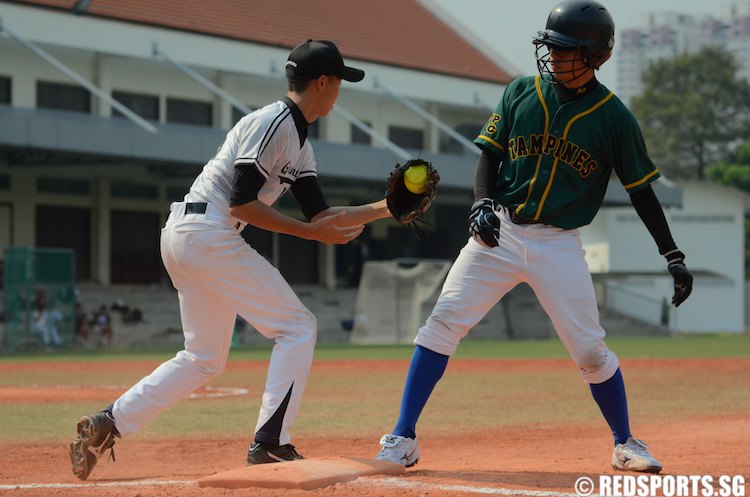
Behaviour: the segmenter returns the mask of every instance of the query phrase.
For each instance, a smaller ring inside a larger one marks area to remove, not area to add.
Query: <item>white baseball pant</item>
[[[292,441],[288,430],[296,417],[311,365],[318,325],[314,316],[301,302],[276,268],[244,241],[237,226],[237,220],[224,214],[209,204],[205,214],[185,214],[185,202],[173,203],[170,216],[161,234],[161,250],[163,261],[178,293],[184,337],[184,349],[172,359],[164,363],[121,396],[114,404],[113,413],[118,431],[123,436],[141,429],[161,412],[220,374],[225,368],[236,318],[238,314],[265,336],[276,341],[272,352],[256,432],[273,417],[273,423],[280,425],[268,435],[264,429],[261,442],[284,445]],[[289,396],[283,418],[273,415]]]
[[[497,302],[518,284],[524,281],[532,288],[544,310],[549,316],[559,337],[574,361],[586,382],[596,384],[606,381],[614,374],[619,366],[619,359],[604,343],[605,332],[599,324],[599,316],[593,284],[584,256],[579,230],[566,230],[542,224],[516,225],[510,220],[506,210],[495,211],[501,221],[499,246],[489,249],[470,238],[450,270],[438,301],[424,326],[419,330],[414,343],[444,355],[452,355],[461,340]]]

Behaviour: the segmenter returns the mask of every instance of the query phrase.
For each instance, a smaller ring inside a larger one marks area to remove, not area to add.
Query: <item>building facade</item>
[[[740,66],[740,76],[750,80],[750,2],[741,2],[724,5],[716,11],[716,15],[702,16],[695,16],[671,12],[661,12],[644,15],[640,27],[621,30],[619,34],[616,73],[616,81],[619,97],[628,105],[632,99],[643,92],[642,74],[652,62],[685,54],[695,53],[705,46],[714,45],[720,46],[735,55]]]
[[[394,164],[419,154],[437,164],[442,176],[441,195],[429,214],[437,232],[427,243],[391,220],[374,223],[355,243],[333,247],[250,228],[243,235],[279,267],[291,283],[318,283],[330,286],[355,284],[364,258],[453,257],[466,240],[466,230],[454,230],[456,223],[466,224],[477,151],[470,142],[492,112],[482,102],[496,102],[510,78],[501,68],[417,1],[353,2],[330,2],[320,6],[297,0],[281,4],[259,1],[244,2],[248,12],[234,12],[236,1],[205,2],[206,8],[192,11],[176,0],[145,5],[135,0],[88,2],[37,0],[21,2],[0,2],[0,240],[0,255],[7,246],[70,247],[76,251],[77,279],[102,283],[167,284],[159,257],[158,238],[171,202],[182,198],[200,169],[220,146],[228,129],[246,112],[285,96],[284,63],[291,47],[308,38],[336,40],[346,60],[367,71],[363,83],[343,85],[336,112],[316,122],[310,130],[323,188],[331,205],[370,202],[382,197],[387,176]],[[302,217],[290,195],[277,205],[285,213]],[[398,38],[415,32],[425,45]],[[321,16],[315,27],[309,27],[311,16]],[[131,110],[138,119],[125,116]]]
[[[744,230],[745,214],[750,206],[750,196],[738,190],[705,182],[679,182],[682,193],[682,207],[666,209],[665,214],[678,247],[685,252],[687,265],[695,277],[693,294],[678,309],[667,305],[674,291],[672,278],[666,270],[664,258],[660,256],[653,239],[632,207],[615,207],[602,210],[591,224],[581,229],[588,265],[601,290],[608,294],[599,296],[610,309],[657,324],[662,324],[677,332],[723,332],[740,333],[745,331],[745,251]]]

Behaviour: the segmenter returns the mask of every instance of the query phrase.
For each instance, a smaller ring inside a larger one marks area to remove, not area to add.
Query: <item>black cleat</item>
[[[110,412],[100,412],[89,416],[82,417],[77,424],[77,436],[70,445],[69,452],[73,472],[75,476],[82,480],[86,479],[92,471],[98,460],[106,450],[110,450],[110,457],[115,461],[113,446],[115,442],[114,437],[121,437],[115,426],[114,419]]]
[[[279,446],[269,450],[257,442],[253,442],[248,450],[247,463],[249,465],[283,462],[303,459],[303,456],[298,453],[293,445],[289,444]]]

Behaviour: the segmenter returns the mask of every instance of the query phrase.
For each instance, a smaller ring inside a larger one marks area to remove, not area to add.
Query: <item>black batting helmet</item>
[[[614,45],[614,22],[608,10],[601,4],[593,0],[566,0],[553,8],[548,17],[545,29],[537,32],[532,41],[537,47],[537,62],[543,77],[550,74],[546,66],[547,60],[540,60],[539,51],[540,46],[561,50],[571,50],[582,49],[581,56],[588,67],[596,69],[608,58]]]

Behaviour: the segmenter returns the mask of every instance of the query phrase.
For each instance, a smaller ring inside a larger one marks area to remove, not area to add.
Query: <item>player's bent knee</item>
[[[317,338],[317,319],[315,315],[306,308],[302,318],[301,329],[304,330],[304,336],[307,341],[315,342]]]
[[[204,377],[204,381],[207,381],[219,375],[224,371],[226,364],[226,357],[202,357],[182,350],[177,356],[181,355],[182,359],[187,361],[191,365],[192,369]]]
[[[305,308],[300,310],[292,317],[291,315],[287,327],[282,333],[282,335],[297,342],[311,343],[314,345],[317,339],[317,319],[312,312]]]
[[[432,316],[431,316],[423,327],[420,328],[414,341],[414,345],[419,345],[442,355],[452,356],[455,352],[461,339],[466,334],[461,330],[453,330],[444,323]]]
[[[592,384],[599,384],[605,382],[613,376],[619,367],[619,360],[615,353],[608,349],[596,354],[596,357],[586,360],[579,361],[577,364],[580,373],[585,382]]]

